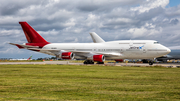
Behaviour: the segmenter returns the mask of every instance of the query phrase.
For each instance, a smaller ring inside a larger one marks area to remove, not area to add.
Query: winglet
[[[92,38],[94,43],[104,43],[105,41],[99,36],[94,32],[90,32],[92,33],[88,33],[90,34]]]

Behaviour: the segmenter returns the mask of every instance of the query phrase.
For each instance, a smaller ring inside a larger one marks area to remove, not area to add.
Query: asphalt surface
[[[85,65],[82,63],[71,63],[68,61],[46,61],[42,62],[0,62],[0,65],[5,65],[9,64],[7,65],[23,64],[35,64],[33,65],[38,64],[52,64],[67,65]],[[150,66],[148,63],[106,63],[103,65],[108,66],[133,66],[138,67],[143,66],[147,67]],[[171,68],[180,68],[180,63],[155,63],[151,66],[161,66]],[[96,63],[95,65],[97,65]],[[100,65],[102,65],[101,63]]]

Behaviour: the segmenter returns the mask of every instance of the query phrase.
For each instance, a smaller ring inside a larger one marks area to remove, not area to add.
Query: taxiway
[[[82,63],[74,63],[67,61],[44,61],[42,62],[0,62],[0,65],[9,65],[24,64],[35,64],[33,65],[40,64],[45,64],[43,65],[47,64],[51,64],[66,65],[85,65]],[[146,66],[144,67],[150,66],[148,63],[106,63],[102,65],[109,66],[132,66],[139,67]],[[180,63],[154,63],[152,66],[159,66],[171,68],[178,68],[180,67]]]

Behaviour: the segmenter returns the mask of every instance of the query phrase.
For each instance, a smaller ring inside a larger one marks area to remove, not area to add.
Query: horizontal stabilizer
[[[9,44],[17,46],[19,49],[30,48],[40,48],[38,46],[34,46],[24,45],[12,43],[9,43]]]

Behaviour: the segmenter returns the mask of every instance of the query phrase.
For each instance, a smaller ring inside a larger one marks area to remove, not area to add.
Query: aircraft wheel
[[[94,64],[94,62],[90,60],[86,61],[89,63],[87,64]]]
[[[91,64],[94,64],[93,60],[92,62],[91,60]]]
[[[84,61],[84,64],[87,64],[87,61]]]
[[[87,60],[83,62],[85,63],[83,64],[94,64],[94,62],[89,60]]]
[[[97,64],[104,64],[104,62],[97,62]]]
[[[153,61],[149,61],[149,65],[153,65]]]

